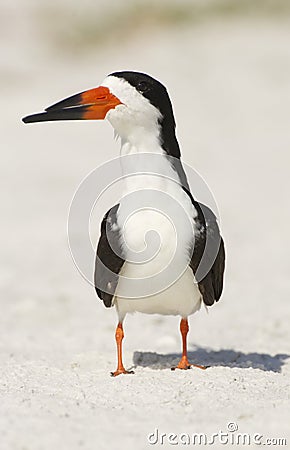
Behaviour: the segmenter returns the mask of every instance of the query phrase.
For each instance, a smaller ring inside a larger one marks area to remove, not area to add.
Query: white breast
[[[187,316],[193,313],[200,308],[201,296],[192,271],[188,266],[196,232],[195,221],[197,213],[190,199],[180,185],[177,175],[164,155],[158,159],[163,166],[158,172],[163,176],[136,173],[133,177],[126,178],[126,193],[121,199],[117,217],[118,224],[121,229],[122,244],[126,257],[126,261],[121,271],[114,301],[120,317],[123,318],[127,312],[141,312],[150,314],[154,313]],[[168,177],[163,175],[168,172]]]

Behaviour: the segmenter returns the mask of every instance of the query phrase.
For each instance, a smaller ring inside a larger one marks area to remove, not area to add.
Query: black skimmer
[[[225,260],[224,246],[215,217],[211,210],[194,199],[191,193],[180,158],[180,150],[175,131],[175,121],[170,99],[166,89],[161,83],[150,76],[139,72],[125,71],[113,73],[106,77],[101,86],[72,96],[49,107],[44,112],[28,116],[22,120],[26,123],[62,120],[95,119],[108,119],[121,141],[121,155],[136,155],[138,161],[147,165],[154,173],[151,177],[138,172],[138,177],[129,177],[126,181],[126,195],[113,207],[105,215],[101,225],[101,235],[98,241],[94,280],[97,294],[107,308],[115,305],[118,315],[118,323],[115,335],[117,345],[118,363],[114,376],[133,372],[125,370],[122,360],[123,321],[127,313],[138,312],[150,314],[177,315],[181,317],[180,325],[183,347],[182,357],[176,368],[187,369],[193,365],[188,361],[187,350],[188,316],[199,310],[202,303],[209,306],[219,300],[222,292]],[[160,239],[160,246],[154,256],[136,261],[132,260],[132,254],[143,254],[148,229],[157,231]],[[173,274],[159,290],[154,284],[153,279],[157,272],[162,277],[163,268],[168,266],[173,257],[174,264],[170,268],[182,268]],[[165,193],[179,205],[189,219],[187,224],[183,216],[178,213],[178,208],[170,207],[170,218],[163,210],[167,204],[167,200],[157,196],[158,192]],[[127,295],[126,287],[130,280],[141,280],[148,287],[152,286],[145,296],[140,284]],[[196,276],[202,261],[208,266],[201,276]],[[140,207],[142,195],[149,193],[144,207]],[[173,231],[178,228],[182,230],[177,242]],[[207,243],[214,243],[216,250],[212,255]],[[140,193],[140,198],[129,194]],[[150,210],[150,200],[153,206]]]

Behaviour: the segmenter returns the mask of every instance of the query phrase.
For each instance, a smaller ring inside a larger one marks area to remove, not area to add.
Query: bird
[[[106,308],[115,307],[118,317],[115,338],[117,349],[117,367],[112,376],[135,373],[124,368],[122,353],[122,343],[124,336],[123,322],[128,313],[141,313],[179,316],[182,342],[182,354],[179,363],[171,369],[187,370],[192,367],[207,368],[201,365],[190,363],[187,350],[187,337],[189,330],[188,317],[200,309],[201,305],[210,306],[219,300],[222,295],[225,265],[225,248],[216,217],[209,207],[198,201],[192,194],[182,162],[180,149],[176,135],[176,125],[172,104],[166,88],[161,82],[147,74],[134,71],[120,71],[109,74],[98,87],[84,91],[57,102],[40,113],[27,116],[22,119],[24,123],[66,120],[109,120],[121,142],[120,156],[123,169],[129,168],[130,176],[125,177],[125,188],[119,202],[106,213],[101,223],[100,236],[97,245],[94,278],[96,292]],[[159,239],[156,246],[156,232]]]

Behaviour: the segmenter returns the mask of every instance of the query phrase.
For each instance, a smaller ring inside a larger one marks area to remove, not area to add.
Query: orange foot
[[[115,377],[121,374],[134,374],[134,371],[133,370],[129,371],[125,370],[124,366],[123,368],[118,369],[114,372],[111,372],[111,376],[114,377]]]
[[[183,356],[180,361],[176,367],[172,367],[171,370],[179,369],[186,370],[191,368],[192,367],[196,367],[201,369],[204,370],[208,367],[205,366],[193,364],[190,364],[188,361],[187,357]]]

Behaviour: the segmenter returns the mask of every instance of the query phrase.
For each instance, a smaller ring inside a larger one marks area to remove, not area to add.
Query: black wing
[[[116,215],[119,205],[118,203],[108,211],[104,217],[101,226],[101,235],[98,243],[96,256],[94,280],[96,292],[99,297],[104,303],[105,307],[111,307],[113,299],[118,282],[119,273],[125,261],[120,243],[120,235],[117,223]]]
[[[225,264],[225,254],[224,243],[219,231],[218,225],[214,213],[206,206],[191,199],[198,213],[197,223],[198,221],[199,234],[195,241],[195,245],[190,264],[198,283],[199,289],[202,295],[204,303],[209,306],[220,299],[223,287],[223,280]]]

